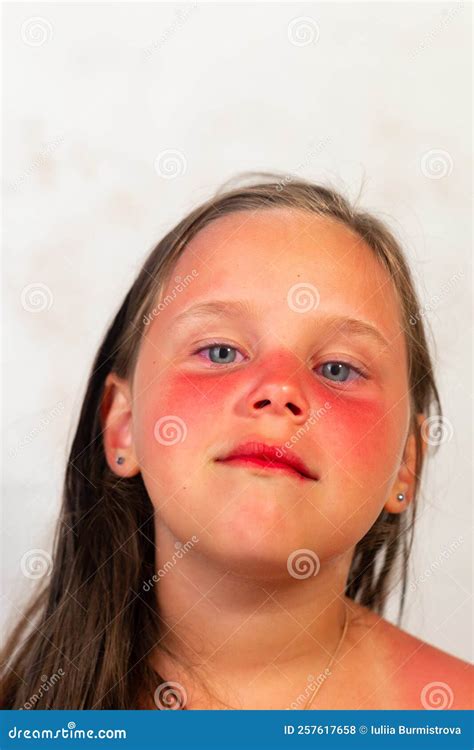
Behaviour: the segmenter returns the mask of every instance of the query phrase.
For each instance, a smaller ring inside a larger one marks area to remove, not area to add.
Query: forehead
[[[324,312],[365,318],[375,323],[389,339],[401,331],[400,307],[396,291],[389,273],[361,237],[340,222],[299,210],[273,208],[264,210],[236,212],[217,219],[203,229],[190,241],[177,262],[162,296],[172,293],[177,279],[192,278],[192,282],[178,294],[163,316],[169,320],[196,302],[218,299],[236,299],[257,303],[258,308],[274,317],[290,313],[287,302],[289,290],[296,284],[310,285],[318,290],[319,300],[318,309]]]

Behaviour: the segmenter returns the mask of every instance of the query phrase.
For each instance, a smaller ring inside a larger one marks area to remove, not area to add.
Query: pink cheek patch
[[[150,388],[149,397],[143,409],[145,435],[152,436],[153,450],[158,446],[170,447],[175,446],[185,451],[193,445],[193,451],[206,436],[209,430],[215,429],[217,420],[223,413],[226,404],[231,403],[233,392],[235,397],[235,386],[227,379],[223,380],[190,373],[174,373],[160,380],[159,387]]]
[[[313,380],[305,385],[304,391],[307,395],[310,410],[324,409],[324,413],[310,426],[304,439],[307,444],[319,445],[331,462],[340,462],[341,466],[358,474],[376,470],[384,465],[384,457],[390,457],[395,448],[393,422],[396,415],[380,394],[373,391],[363,396],[353,388],[350,395]],[[212,374],[208,370],[196,372],[169,371],[160,381],[160,386],[154,389],[153,400],[147,411],[153,419],[152,429],[157,420],[168,415],[174,416],[184,421],[188,434],[183,448],[188,449],[192,443],[195,447],[209,430],[214,433],[223,417],[240,398],[244,400],[252,385],[252,378],[256,384],[259,379],[245,370],[223,374],[212,368]],[[289,414],[287,428],[289,432],[297,430],[300,425],[292,422],[293,415]]]
[[[358,472],[372,470],[380,465],[386,452],[391,450],[393,445],[393,417],[388,406],[375,396],[364,399],[346,396],[342,393],[333,397],[326,394],[326,401],[331,405],[316,425],[318,442],[323,439],[325,448],[330,458],[351,470],[351,467]]]
[[[211,377],[205,374],[190,373],[178,373],[172,377],[165,387],[164,399],[170,408],[192,414],[199,413],[203,414],[203,410],[220,410],[222,406],[235,392],[235,378]]]

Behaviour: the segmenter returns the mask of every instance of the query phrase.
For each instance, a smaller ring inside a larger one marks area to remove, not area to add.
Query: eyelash
[[[192,356],[194,356],[212,348],[218,347],[229,348],[239,351],[237,347],[227,342],[215,340],[215,341],[209,342],[205,345],[192,352]],[[322,365],[330,363],[333,364],[341,364],[353,370],[364,379],[369,379],[368,373],[360,367],[343,360],[335,359],[334,360],[330,359],[322,363]],[[236,364],[235,362],[225,364],[219,364],[208,360],[210,367],[209,369],[213,369],[217,368],[224,369]],[[343,386],[347,382],[352,382],[350,381],[329,381],[332,382],[342,382]]]

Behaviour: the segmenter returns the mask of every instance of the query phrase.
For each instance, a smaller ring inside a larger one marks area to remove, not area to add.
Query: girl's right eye
[[[204,352],[209,352],[210,360],[211,364],[220,365],[232,364],[236,362],[236,354],[239,354],[242,358],[239,362],[243,361],[243,357],[238,350],[234,347],[224,343],[217,342],[217,343],[200,348],[193,354],[201,354]]]

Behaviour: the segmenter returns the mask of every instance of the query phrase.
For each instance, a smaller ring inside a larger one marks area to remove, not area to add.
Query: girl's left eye
[[[355,379],[356,381],[360,377],[366,378],[367,377],[362,370],[345,362],[335,360],[337,361],[330,361],[326,362],[321,366],[323,370],[323,376],[327,379],[342,383],[350,382]],[[349,380],[347,376],[351,370],[354,373],[356,373],[356,377]]]
[[[241,362],[244,358],[236,348],[224,343],[217,343],[203,347],[196,351],[195,354],[201,354],[204,352],[209,352],[210,359],[211,363],[219,365],[220,364],[232,364],[235,362]],[[242,359],[236,361],[236,354],[240,355]]]

